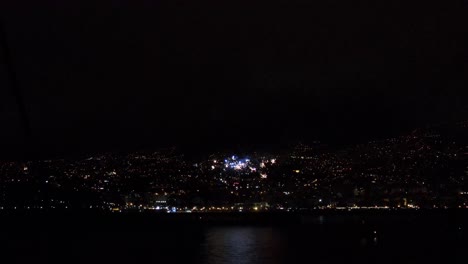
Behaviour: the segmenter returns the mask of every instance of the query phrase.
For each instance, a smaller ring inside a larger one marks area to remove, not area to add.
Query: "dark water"
[[[467,217],[456,217],[443,215],[397,216],[355,216],[351,215],[315,216],[301,217],[287,224],[203,224],[189,223],[175,224],[147,221],[143,223],[128,222],[117,225],[104,222],[94,226],[79,220],[66,222],[61,225],[42,224],[43,228],[31,221],[21,221],[2,225],[1,244],[1,256],[9,263],[203,263],[211,264],[290,263],[467,263],[468,255],[467,230],[468,226]]]

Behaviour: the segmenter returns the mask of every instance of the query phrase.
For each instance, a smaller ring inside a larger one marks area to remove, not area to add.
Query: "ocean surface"
[[[1,226],[0,247],[1,257],[8,263],[173,263],[240,264],[263,263],[267,264],[286,263],[468,263],[468,225],[466,213],[433,213],[427,214],[344,214],[295,216],[289,221],[278,222],[270,221],[243,221],[238,218],[235,222],[223,221],[200,222],[194,221],[179,221],[172,219],[165,220],[141,217],[137,220],[129,218],[120,219],[84,217],[50,218],[23,217],[14,221],[4,221]]]

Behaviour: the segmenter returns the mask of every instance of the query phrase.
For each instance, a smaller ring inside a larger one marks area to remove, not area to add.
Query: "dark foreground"
[[[357,212],[320,212],[304,214],[201,214],[168,215],[144,214],[112,214],[108,215],[90,214],[45,214],[1,215],[0,255],[10,263],[466,263],[466,250],[468,246],[468,213],[464,211],[419,211]]]

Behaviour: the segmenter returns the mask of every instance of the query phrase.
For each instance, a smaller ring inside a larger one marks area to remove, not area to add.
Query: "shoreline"
[[[21,227],[21,230],[56,230],[62,228],[68,229],[72,227],[78,230],[137,230],[141,229],[152,230],[160,230],[166,227],[187,228],[223,225],[283,226],[299,226],[354,225],[371,224],[410,225],[421,223],[445,223],[457,225],[468,222],[468,210],[454,209],[432,210],[407,210],[377,211],[373,210],[359,211],[339,211],[335,210],[329,211],[320,210],[303,213],[292,212],[286,213],[282,212],[202,213],[179,214],[175,213],[113,213],[87,212],[46,212],[34,213],[30,212],[10,214],[0,214],[0,223],[5,227],[12,226]]]

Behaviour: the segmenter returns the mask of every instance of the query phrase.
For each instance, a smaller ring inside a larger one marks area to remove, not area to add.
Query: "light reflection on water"
[[[272,228],[246,227],[218,227],[207,230],[205,241],[202,246],[205,257],[206,264],[239,264],[262,263],[277,263],[278,258],[275,254],[278,242]]]

